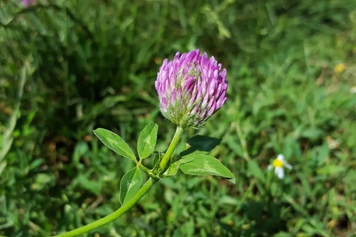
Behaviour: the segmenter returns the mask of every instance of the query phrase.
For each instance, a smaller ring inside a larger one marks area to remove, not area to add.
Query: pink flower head
[[[226,100],[226,91],[228,87],[228,83],[226,79],[226,69],[223,69],[221,64],[216,61],[214,57],[208,58],[207,54],[200,55],[200,49],[181,54],[177,53],[172,61],[165,59],[158,73],[155,85],[160,102],[160,109],[162,114],[168,119],[177,125],[183,127],[198,127],[204,124],[206,120],[222,107]]]

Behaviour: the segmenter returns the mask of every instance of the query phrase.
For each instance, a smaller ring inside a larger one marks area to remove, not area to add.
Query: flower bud
[[[193,127],[197,128],[204,124],[206,120],[222,107],[226,100],[226,92],[228,85],[226,78],[226,69],[222,69],[222,65],[217,62],[214,57],[208,58],[207,54],[200,55],[200,49],[181,54],[177,53],[172,61],[165,59],[158,73],[155,85],[160,102],[160,108],[162,115],[180,127]]]

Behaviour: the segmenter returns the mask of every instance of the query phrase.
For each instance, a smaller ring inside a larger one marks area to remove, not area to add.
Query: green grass
[[[175,127],[160,115],[158,101],[154,86],[156,74],[164,57],[172,59],[175,53],[198,48],[217,58],[228,70],[229,89],[227,104],[198,131],[186,131],[181,147],[186,139],[196,133],[223,139],[220,145],[211,152],[237,176],[236,186],[221,178],[185,176],[181,173],[177,176],[162,180],[128,213],[114,222],[92,232],[88,236],[289,236],[333,236],[356,237],[356,132],[356,95],[348,92],[356,83],[356,1],[271,1],[157,1],[54,1],[57,5],[47,5],[47,1],[38,1],[44,4],[22,9],[18,0],[0,1],[0,132],[0,236],[46,236],[75,228],[109,214],[119,207],[119,180],[132,164],[104,147],[93,135],[92,130],[101,127],[115,131],[135,148],[139,131],[151,120],[159,124],[158,150],[164,152],[174,132]],[[287,172],[284,180],[278,180],[266,167],[281,152],[294,169]],[[347,68],[342,72],[335,72],[333,68],[342,62]]]

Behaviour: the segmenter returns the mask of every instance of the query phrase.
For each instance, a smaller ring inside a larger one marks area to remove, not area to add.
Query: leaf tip
[[[93,133],[96,135],[99,130],[100,132],[101,128],[97,128],[93,130]]]

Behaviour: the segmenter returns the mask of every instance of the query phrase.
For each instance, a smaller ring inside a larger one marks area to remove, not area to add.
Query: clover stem
[[[86,233],[95,229],[111,222],[118,218],[124,214],[138,202],[148,191],[159,179],[158,177],[157,179],[150,177],[147,181],[133,197],[132,199],[131,199],[114,212],[98,220],[73,230],[54,236],[55,237],[71,237],[80,235]],[[167,150],[159,164],[160,172],[164,172],[169,161],[174,151],[178,144],[184,128],[177,127],[176,131],[172,140]],[[134,162],[150,174],[152,171],[149,170],[139,162]]]
[[[178,126],[176,129],[174,136],[169,146],[160,163],[159,162],[159,166],[161,174],[165,171],[167,167],[166,167],[172,155],[178,144],[180,139],[183,132],[183,128]]]
[[[57,235],[54,237],[71,237],[80,235],[88,232],[104,225],[113,221],[124,214],[140,200],[156,182],[154,179],[149,178],[147,181],[140,189],[132,199],[131,199],[114,212],[98,220],[68,232]]]

